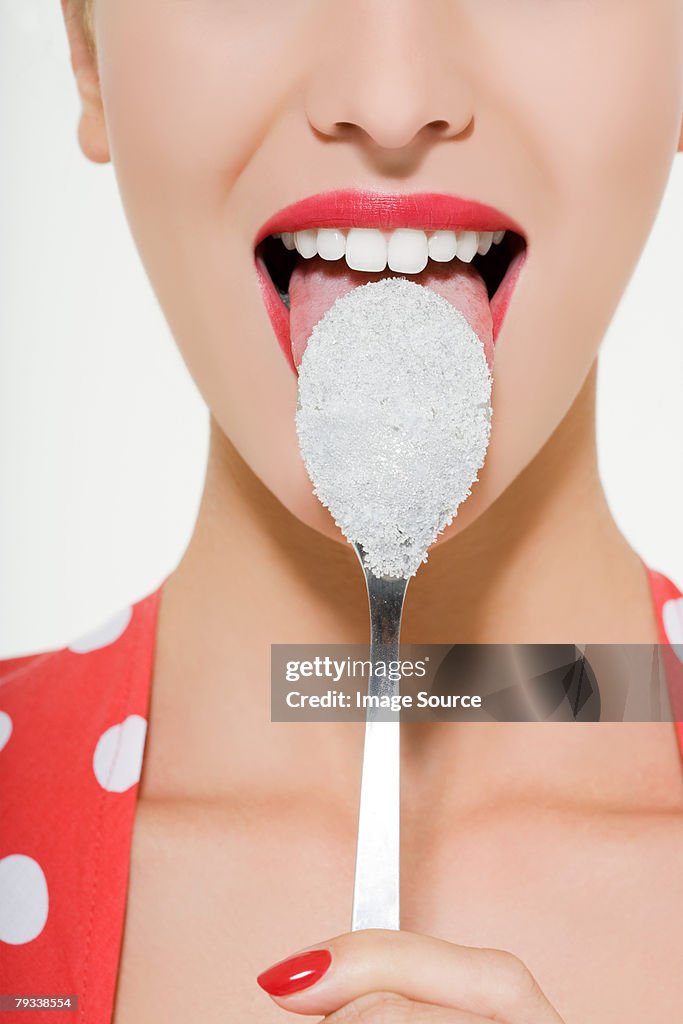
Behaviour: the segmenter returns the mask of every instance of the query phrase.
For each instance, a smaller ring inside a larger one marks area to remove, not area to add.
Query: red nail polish
[[[269,995],[281,997],[295,993],[310,987],[320,979],[328,969],[331,963],[331,953],[327,950],[314,950],[297,955],[280,962],[271,967],[259,975],[257,979],[258,983]]]

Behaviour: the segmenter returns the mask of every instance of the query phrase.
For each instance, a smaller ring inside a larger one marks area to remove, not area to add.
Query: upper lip
[[[255,239],[254,247],[271,234],[300,231],[312,228],[344,228],[361,227],[391,230],[398,228],[415,228],[430,231],[443,230],[484,231],[510,230],[525,237],[522,229],[509,215],[475,200],[442,193],[390,193],[351,189],[325,192],[310,196],[280,210],[261,226]]]

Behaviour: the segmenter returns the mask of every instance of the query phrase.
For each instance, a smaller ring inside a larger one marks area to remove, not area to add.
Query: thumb
[[[462,946],[409,932],[372,929],[342,935],[303,951],[269,968],[258,977],[259,984],[284,1009],[296,1013],[327,1016],[362,996],[377,992],[395,993],[413,1001],[462,1010],[514,1024],[563,1024],[525,965],[511,953],[501,950]]]

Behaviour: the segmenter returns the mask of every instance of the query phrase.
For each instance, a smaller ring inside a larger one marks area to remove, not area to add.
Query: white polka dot
[[[68,649],[75,653],[84,654],[105,647],[114,642],[122,636],[131,621],[133,609],[130,605],[118,612],[94,630],[78,638],[68,645]]]
[[[0,711],[0,751],[4,748],[9,740],[13,730],[13,725],[12,720],[9,714],[3,711]]]
[[[139,781],[141,772],[147,724],[146,719],[138,715],[130,715],[121,723],[108,728],[99,738],[93,757],[93,770],[100,785],[106,790],[112,792],[124,792]]]
[[[668,640],[678,657],[683,663],[683,597],[669,600],[663,604],[662,612],[664,627]]]
[[[33,858],[22,854],[12,854],[0,860],[0,940],[6,943],[16,945],[30,942],[40,934],[47,920],[49,903],[47,882],[40,866]]]

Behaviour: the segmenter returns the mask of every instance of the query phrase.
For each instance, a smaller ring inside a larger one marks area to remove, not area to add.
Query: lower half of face
[[[589,369],[654,219],[679,138],[682,102],[683,18],[678,0],[603,0],[589,5],[547,0],[466,0],[450,5],[321,0],[234,0],[173,4],[165,0],[98,0],[95,20],[107,135],[126,209],[144,263],[190,371],[220,427],[252,470],[296,517],[333,537],[339,532],[315,498],[300,456],[295,429],[298,353],[289,351],[287,293],[294,274],[304,278],[309,306],[324,313],[329,279],[362,282],[392,273],[375,269],[380,236],[388,246],[397,223],[378,224],[373,215],[318,203],[262,239],[263,228],[276,212],[310,196],[350,189],[376,194],[464,197],[500,211],[505,238],[486,239],[497,228],[489,219],[473,243],[464,205],[455,202],[447,218],[457,254],[449,259],[450,233],[430,245],[441,215],[426,198],[410,222],[413,242],[439,257],[402,273],[419,282],[468,275],[479,282],[478,308],[494,321],[492,434],[485,468],[452,529],[461,529],[484,511],[530,462],[568,411]]]

